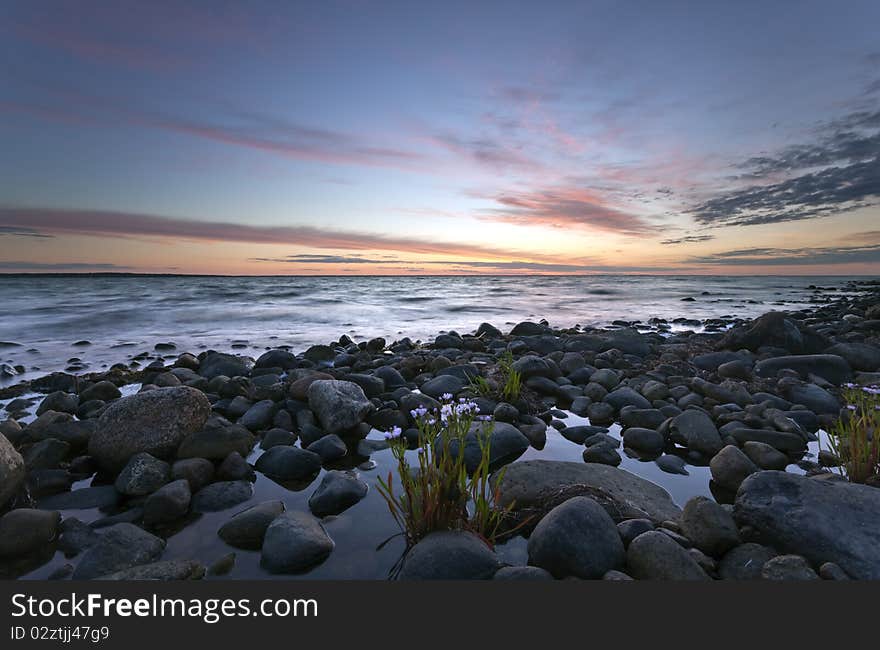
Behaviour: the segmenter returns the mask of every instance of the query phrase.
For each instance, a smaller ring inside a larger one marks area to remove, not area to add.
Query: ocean
[[[78,373],[98,371],[146,352],[155,357],[154,345],[173,342],[177,352],[212,349],[256,356],[269,347],[288,346],[296,353],[315,343],[328,343],[346,334],[356,341],[383,335],[389,342],[404,336],[428,341],[442,331],[472,332],[484,320],[506,331],[519,321],[545,319],[554,327],[605,326],[616,320],[647,322],[650,318],[699,320],[723,317],[753,317],[772,309],[800,309],[818,294],[812,287],[844,287],[850,277],[713,276],[644,276],[610,275],[572,276],[336,277],[115,276],[109,275],[0,275],[0,362],[9,371],[23,365],[25,373],[0,379],[6,385],[34,376],[65,369]],[[695,328],[692,322],[679,327]]]

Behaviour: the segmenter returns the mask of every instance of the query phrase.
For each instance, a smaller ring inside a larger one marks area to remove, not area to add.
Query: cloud
[[[490,257],[510,259],[523,253],[478,244],[434,241],[425,238],[388,236],[377,234],[329,229],[312,226],[261,226],[111,211],[4,207],[0,206],[0,228],[25,229],[43,234],[65,234],[114,237],[174,238],[174,239],[299,245],[305,247],[350,250],[387,250],[402,251],[411,254],[433,254]],[[539,255],[528,254],[529,258],[540,259]]]
[[[519,145],[508,145],[497,139],[485,136],[467,138],[449,133],[440,133],[428,137],[429,141],[458,156],[482,166],[498,171],[513,170],[520,170],[534,172],[540,171],[543,167],[539,162],[525,155]]]
[[[10,227],[6,226],[0,226],[0,237],[5,236],[30,237],[31,238],[52,238],[53,235],[38,232],[34,230],[27,228]]]
[[[685,236],[678,238],[667,239],[659,242],[664,245],[673,245],[685,243],[695,243],[709,241],[715,239],[714,235],[693,235],[689,236]]]
[[[255,262],[332,265],[345,264],[364,264],[389,266],[395,270],[401,270],[405,268],[396,265],[422,265],[416,270],[423,271],[428,267],[452,267],[470,272],[482,270],[517,272],[564,273],[607,272],[659,272],[673,270],[672,267],[632,267],[591,263],[545,262],[514,260],[507,261],[443,260],[415,260],[322,255],[306,255],[298,254],[277,258],[250,258]]]
[[[561,187],[499,194],[492,198],[503,207],[489,210],[482,217],[489,220],[520,225],[539,225],[559,228],[582,227],[629,235],[645,235],[656,229],[641,217],[609,205],[600,193],[582,189]]]
[[[418,152],[379,145],[358,135],[291,122],[274,116],[234,109],[227,110],[226,115],[210,120],[184,116],[137,106],[130,106],[113,99],[85,95],[75,88],[56,88],[40,90],[49,96],[43,101],[0,100],[0,112],[21,113],[42,119],[89,124],[102,127],[110,124],[133,125],[164,130],[214,142],[256,150],[288,158],[333,164],[389,167],[412,171],[425,161],[425,156]]]
[[[755,225],[820,218],[876,204],[880,193],[880,111],[858,111],[818,127],[816,141],[788,147],[773,155],[749,158],[737,167],[746,173],[737,178],[754,184],[722,193],[695,206],[690,212],[697,223],[714,226]]]
[[[97,271],[101,272],[120,271],[125,271],[131,268],[108,263],[81,263],[77,262],[63,263],[45,263],[25,261],[0,261],[0,272],[80,272]]]
[[[704,256],[691,258],[686,262],[703,265],[740,266],[838,265],[860,263],[880,264],[880,244],[870,243],[863,245],[790,249],[772,248],[752,248],[726,251]]]

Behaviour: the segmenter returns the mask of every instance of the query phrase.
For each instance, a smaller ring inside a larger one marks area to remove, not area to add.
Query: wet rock
[[[193,580],[201,579],[207,573],[203,564],[193,560],[184,560],[179,559],[156,562],[129,568],[99,577],[100,580],[119,581],[170,581]]]
[[[733,491],[737,490],[746,477],[759,471],[757,467],[739,448],[732,445],[727,445],[710,460],[710,468],[713,480],[723,488]]]
[[[480,440],[489,435],[489,444],[490,472],[519,458],[530,446],[529,440],[515,427],[507,423],[495,422],[491,427],[475,421],[465,439],[464,455],[466,470],[470,473],[474,472],[481,461],[482,455]],[[453,440],[450,444],[450,452],[455,456],[458,452],[458,441]]]
[[[607,429],[603,427],[588,425],[578,425],[576,426],[566,427],[560,431],[560,434],[568,440],[577,444],[584,444],[588,438],[597,434],[606,433]]]
[[[163,486],[153,493],[145,500],[143,508],[143,521],[146,526],[155,526],[176,521],[184,516],[188,512],[191,500],[191,491],[187,479],[178,479]]]
[[[638,409],[647,409],[651,408],[651,403],[644,397],[631,388],[627,387],[620,387],[609,393],[604,397],[604,402],[610,404],[617,410],[619,410],[627,406],[632,406]]]
[[[57,534],[60,517],[58,511],[51,511],[26,508],[20,508],[9,511],[0,518],[0,557],[12,557],[24,555],[34,551],[54,540]]]
[[[165,541],[130,523],[120,523],[109,527],[102,533],[100,539],[85,551],[72,576],[74,580],[92,579],[136,566],[148,564],[158,559],[164,550]]]
[[[671,474],[690,475],[686,468],[686,464],[685,460],[678,456],[673,454],[665,454],[655,460],[656,465],[663,471]]]
[[[585,579],[598,578],[608,571],[622,565],[624,558],[624,547],[614,522],[605,510],[592,499],[585,497],[574,497],[557,506],[542,518],[529,537],[528,548],[530,564],[543,568],[558,578],[571,575]]]
[[[865,523],[880,521],[880,489],[839,481],[819,480],[783,472],[764,471],[748,478],[741,486],[734,505],[734,517],[740,526],[751,526],[769,543],[784,552],[802,555],[817,566],[828,561],[835,562],[849,575],[857,579],[880,579],[880,527]]]
[[[62,391],[55,391],[45,397],[36,410],[36,416],[41,415],[47,411],[63,412],[72,414],[76,413],[80,400],[79,396]]]
[[[345,442],[335,433],[324,436],[308,445],[307,450],[317,454],[321,457],[322,462],[332,462],[346,456],[348,452]]]
[[[421,540],[410,550],[405,559],[399,575],[400,580],[475,580],[492,578],[499,568],[500,563],[497,557],[482,540],[472,533],[457,531],[433,532]]]
[[[225,481],[246,480],[254,480],[255,476],[254,470],[238,452],[233,451],[224,459],[217,469],[216,474],[217,480]]]
[[[657,531],[648,531],[635,538],[628,546],[626,556],[628,573],[637,579],[660,580],[709,580],[708,576],[692,556],[681,546],[664,533]]]
[[[790,461],[787,455],[779,451],[774,447],[763,442],[755,441],[746,441],[742,446],[743,453],[760,468],[766,470],[784,470]]]
[[[236,554],[234,553],[229,553],[223,556],[214,562],[209,566],[207,571],[209,575],[215,576],[228,574],[235,567]]]
[[[743,446],[749,442],[754,442],[763,443],[781,451],[788,452],[803,452],[806,448],[806,441],[801,435],[766,429],[756,429],[738,428],[729,433],[737,442]]]
[[[372,403],[368,400],[359,385],[350,382],[331,380],[320,380],[312,383],[308,390],[309,407],[315,414],[321,424],[322,428],[329,433],[338,433],[354,427],[361,423],[373,407]]]
[[[609,425],[613,423],[614,419],[614,407],[606,402],[593,402],[587,408],[587,414],[589,421],[595,425]]]
[[[257,550],[262,547],[266,531],[271,523],[286,510],[283,501],[268,501],[256,505],[236,514],[220,527],[218,531],[219,537],[229,545],[238,548],[252,550]]]
[[[39,500],[38,505],[41,509],[70,510],[100,508],[108,508],[117,504],[120,499],[120,495],[112,484],[77,489],[70,492],[64,492]]]
[[[294,445],[297,439],[297,435],[285,429],[277,428],[272,428],[264,434],[260,443],[260,447],[267,450],[274,446],[290,446]]]
[[[74,557],[91,546],[99,540],[99,535],[95,532],[93,528],[74,517],[66,517],[61,523],[59,527],[59,541],[58,548],[63,552],[66,557]]]
[[[61,463],[68,455],[70,451],[70,445],[65,442],[51,438],[47,438],[31,445],[24,449],[22,456],[23,457],[26,469],[30,472],[37,470],[54,468],[58,467]]]
[[[658,432],[651,429],[635,427],[627,428],[623,433],[623,442],[624,446],[646,454],[659,454],[663,449],[665,445],[665,438]]]
[[[685,505],[680,522],[682,534],[686,536],[698,549],[713,557],[720,557],[732,548],[740,543],[739,532],[731,514],[719,504],[703,496],[698,496],[690,499]]]
[[[297,367],[299,361],[295,355],[290,352],[285,350],[276,349],[270,350],[262,354],[256,361],[255,368],[279,368],[286,370]]]
[[[553,576],[547,570],[534,566],[506,566],[497,570],[492,579],[499,580],[536,581],[553,580]]]
[[[503,477],[499,484],[499,502],[502,507],[514,502],[516,509],[532,508],[540,509],[561,490],[573,486],[584,486],[589,490],[595,490],[604,495],[615,504],[621,518],[647,518],[657,522],[678,519],[681,513],[666,490],[655,484],[621,469],[600,464],[543,460],[529,460],[511,464],[506,469]]]
[[[765,580],[777,581],[806,580],[818,580],[820,579],[816,572],[811,568],[804,558],[798,555],[783,555],[772,558],[763,565],[761,572],[761,578]]]
[[[187,458],[175,462],[171,468],[171,480],[185,479],[189,484],[191,492],[196,492],[213,481],[214,474],[214,465],[209,460],[202,458]]]
[[[814,413],[819,414],[837,415],[841,407],[840,402],[830,393],[818,385],[790,379],[779,381],[779,388],[784,397],[794,404],[801,404]]]
[[[761,578],[761,572],[765,563],[776,555],[775,549],[755,543],[750,542],[734,547],[723,556],[718,565],[718,574],[722,579],[731,580],[756,580]]]
[[[723,445],[717,429],[711,419],[705,412],[695,409],[689,409],[674,418],[670,424],[670,436],[674,441],[686,446],[690,450],[698,452],[707,456],[712,456],[716,454],[722,449]]]
[[[304,512],[286,511],[274,519],[266,531],[261,554],[261,565],[271,573],[297,573],[305,571],[322,562],[327,558],[334,548],[334,542],[327,534],[320,522],[311,515]]]
[[[241,456],[246,457],[255,443],[255,438],[247,429],[239,425],[233,425],[227,426],[217,425],[204,428],[192,433],[183,439],[177,452],[178,459],[199,458],[221,461],[233,452],[238,452]]]
[[[358,478],[355,473],[333,470],[325,474],[318,488],[309,499],[309,509],[318,517],[322,517],[339,514],[357,503],[366,496],[368,489],[367,484]]]
[[[257,431],[264,430],[270,427],[276,407],[274,402],[270,400],[263,400],[256,403],[252,406],[242,415],[239,423],[250,431]]]
[[[121,397],[121,393],[118,387],[112,382],[104,380],[96,383],[86,388],[79,393],[80,402],[84,403],[94,400],[99,400],[104,402],[108,402],[117,399]]]
[[[314,477],[321,469],[322,460],[320,456],[312,451],[306,450],[296,447],[276,446],[263,453],[257,460],[255,466],[257,470],[270,477],[280,481],[295,480],[304,480]]]
[[[189,387],[179,387],[159,388],[119,399],[101,415],[96,429],[89,439],[88,451],[105,470],[118,471],[136,453],[145,452],[160,458],[167,458],[175,452],[183,439],[203,426],[210,413],[210,404],[202,392]]]
[[[138,453],[131,457],[118,476],[114,484],[116,490],[122,494],[130,496],[141,496],[150,494],[169,482],[171,475],[171,469],[169,464],[154,457],[147,453]]]
[[[845,343],[837,343],[826,350],[826,353],[839,356],[846,360],[846,361],[853,370],[859,371],[872,372],[880,370],[880,348],[875,346],[856,342],[849,342]]]
[[[635,538],[643,533],[654,529],[654,524],[648,519],[638,518],[640,519],[631,519],[625,520],[617,524],[618,532],[625,546],[628,546]]]
[[[755,366],[755,374],[760,377],[771,378],[776,377],[779,370],[790,369],[795,371],[805,379],[812,375],[818,376],[835,385],[839,385],[852,379],[852,370],[848,362],[840,356],[829,354],[820,354],[816,355],[801,355],[776,357],[759,361]]]
[[[588,446],[583,453],[583,458],[585,463],[591,463],[607,465],[616,467],[622,462],[622,458],[615,447],[601,442]]]
[[[208,379],[212,379],[219,376],[223,376],[232,378],[236,377],[249,375],[254,364],[252,360],[248,358],[229,354],[212,352],[207,355],[201,362],[198,371],[200,375]]]
[[[667,416],[663,412],[658,409],[646,409],[624,408],[620,414],[620,421],[623,428],[631,428],[631,427],[656,430],[667,420]]]
[[[211,484],[203,488],[192,497],[192,507],[195,512],[210,512],[224,510],[244,502],[253,497],[253,484],[248,481],[224,481]]]
[[[718,345],[719,349],[739,350],[744,348],[755,352],[762,347],[775,347],[784,349],[796,354],[806,354],[819,352],[828,346],[827,339],[812,329],[799,323],[783,312],[768,312],[751,322],[734,328],[726,333]]]

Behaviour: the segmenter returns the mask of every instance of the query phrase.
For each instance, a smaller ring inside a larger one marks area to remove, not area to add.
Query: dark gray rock
[[[274,479],[283,481],[292,480],[304,480],[315,476],[321,470],[322,458],[316,453],[296,447],[276,446],[263,453],[257,460],[255,466],[257,470]]]
[[[108,508],[117,504],[121,496],[111,484],[77,489],[70,492],[64,492],[39,500],[38,505],[41,509],[58,510],[67,510],[101,508]]]
[[[239,425],[228,426],[218,425],[205,428],[186,436],[181,443],[177,453],[178,458],[200,458],[221,461],[233,452],[237,452],[244,457],[248,455],[255,442],[254,436],[245,428]]]
[[[85,551],[72,576],[73,580],[92,579],[136,566],[148,564],[158,559],[164,550],[165,541],[130,523],[120,523],[109,527],[102,533],[100,539]]]
[[[582,454],[585,463],[591,463],[607,465],[616,467],[622,462],[622,458],[614,446],[609,445],[601,442],[587,447]]]
[[[210,512],[224,510],[244,502],[253,497],[253,484],[248,481],[223,481],[208,485],[197,492],[192,499],[192,507],[195,512]]]
[[[740,526],[748,525],[755,529],[765,541],[784,552],[802,555],[815,565],[830,561],[835,562],[849,575],[857,579],[880,579],[880,527],[874,524],[880,520],[880,489],[841,481],[820,480],[778,471],[764,471],[749,477],[739,488],[734,507],[734,516]]]
[[[452,375],[440,375],[422,384],[420,391],[438,400],[442,395],[447,393],[456,395],[464,389],[466,385],[464,381]]]
[[[200,375],[208,379],[212,379],[219,376],[223,376],[232,378],[240,376],[245,376],[249,375],[255,363],[250,358],[221,353],[211,352],[201,362],[198,371]]]
[[[647,409],[651,408],[651,403],[643,396],[631,388],[625,386],[616,389],[605,396],[604,402],[610,404],[617,410],[619,410],[627,406],[632,406],[638,409]]]
[[[615,524],[604,508],[592,499],[585,497],[573,497],[553,509],[543,517],[530,535],[528,545],[529,563],[545,569],[558,578],[571,575],[585,579],[598,578],[609,570],[620,566],[624,559],[624,547]]]
[[[827,349],[825,353],[836,355],[844,358],[851,368],[857,371],[872,372],[880,370],[880,349],[874,345],[869,345],[865,343],[850,342],[836,344]]]
[[[617,528],[620,536],[625,546],[629,545],[631,541],[641,534],[654,529],[654,524],[648,519],[639,518],[625,520],[617,524]]]
[[[755,374],[760,377],[771,378],[776,377],[779,370],[788,369],[796,371],[805,379],[812,375],[818,376],[835,385],[839,385],[852,379],[852,370],[848,362],[842,357],[832,354],[819,354],[815,355],[800,355],[776,357],[759,361],[755,366]]]
[[[288,351],[276,349],[277,350],[270,350],[264,353],[256,360],[255,368],[279,368],[286,370],[294,368],[298,365],[299,361],[295,355]]]
[[[681,532],[700,550],[713,557],[720,557],[732,548],[740,543],[739,532],[732,516],[727,510],[714,501],[702,496],[698,496],[690,499],[685,505],[680,522]]]
[[[266,532],[271,522],[285,511],[285,507],[283,501],[267,501],[251,507],[235,515],[222,525],[218,532],[219,537],[226,543],[237,548],[252,550],[257,550],[262,547]]]
[[[232,451],[220,464],[216,471],[216,479],[222,481],[249,480],[254,480],[255,476],[254,470],[250,465],[237,451]]]
[[[686,475],[690,475],[686,468],[686,461],[677,455],[671,454],[665,454],[654,460],[655,463],[662,471],[673,474]]]
[[[334,548],[334,542],[327,534],[320,522],[311,515],[304,512],[286,511],[274,519],[266,530],[261,555],[261,565],[271,573],[299,573],[305,571],[322,562],[327,558]]]
[[[790,462],[788,456],[770,445],[763,442],[750,440],[742,443],[742,451],[760,468],[766,470],[784,470]]]
[[[114,485],[117,491],[128,496],[142,496],[152,493],[170,481],[171,469],[168,463],[158,459],[147,453],[138,453],[131,457],[116,479]]]
[[[513,502],[516,509],[541,508],[563,489],[581,485],[606,495],[617,507],[622,518],[634,518],[643,517],[658,522],[678,519],[681,513],[666,490],[653,483],[621,469],[601,464],[543,460],[528,460],[511,464],[507,467],[500,483],[499,503],[503,508]]]
[[[497,580],[534,581],[540,581],[553,580],[553,576],[547,570],[534,566],[506,566],[497,570],[492,579]]]
[[[689,409],[672,419],[670,426],[670,435],[673,440],[685,446],[690,450],[698,452],[707,456],[712,456],[718,453],[722,448],[723,444],[717,429],[709,416],[703,411],[696,409]]]
[[[99,577],[100,580],[119,581],[170,581],[193,580],[201,579],[206,574],[206,567],[197,561],[177,559],[157,562],[129,568]]]
[[[123,467],[130,457],[139,452],[146,452],[159,458],[168,458],[175,452],[183,439],[203,426],[211,411],[210,403],[201,391],[184,386],[155,389],[122,398],[107,408],[100,417],[96,429],[89,439],[88,451],[104,469],[117,471]]]
[[[163,486],[153,493],[145,500],[143,508],[143,521],[146,526],[150,527],[172,522],[181,518],[188,512],[191,500],[191,492],[188,481],[184,479],[178,479]]]
[[[777,554],[773,548],[750,542],[735,547],[726,553],[718,564],[718,576],[726,580],[755,580],[760,579],[763,565]]]
[[[322,428],[329,433],[338,433],[354,427],[361,423],[373,407],[372,403],[368,400],[359,385],[350,382],[331,380],[319,380],[314,382],[309,386],[308,395],[309,406],[321,424]]]
[[[60,514],[56,511],[51,511],[28,508],[19,508],[9,511],[0,518],[0,557],[12,557],[24,555],[36,550],[54,540],[56,537],[60,520]]]
[[[308,445],[307,450],[314,453],[318,454],[323,462],[332,462],[346,456],[348,452],[345,442],[335,433],[324,436]]]
[[[250,431],[259,431],[267,429],[271,426],[276,407],[274,401],[268,400],[262,400],[252,405],[241,417],[239,423]]]
[[[94,400],[98,400],[106,402],[117,399],[121,397],[121,393],[118,387],[110,381],[103,380],[91,385],[80,392],[79,397],[80,401],[84,403]]]
[[[819,414],[838,415],[841,405],[836,397],[818,385],[794,380],[781,380],[779,384],[780,390],[786,399],[793,403],[802,405],[814,413]]]
[[[660,580],[709,580],[708,576],[689,552],[667,535],[658,531],[648,531],[635,538],[628,546],[626,556],[628,573],[637,579]]]
[[[36,415],[41,415],[47,411],[61,412],[75,414],[80,402],[79,396],[62,391],[56,391],[47,395],[40,404],[36,410]]]
[[[759,471],[757,466],[737,447],[728,444],[710,460],[710,470],[714,481],[723,488],[732,491],[736,491],[744,480],[750,475]]]
[[[519,458],[530,446],[529,440],[515,427],[509,424],[500,422],[492,423],[491,427],[486,423],[475,422],[465,437],[464,457],[467,471],[471,473],[476,470],[482,458],[481,441],[489,434],[489,458],[490,472]],[[458,441],[453,440],[450,444],[450,452],[454,455],[458,453]]]
[[[760,429],[738,428],[729,433],[739,444],[744,446],[749,442],[756,442],[763,443],[784,452],[802,452],[806,450],[806,440],[801,436],[796,434],[767,429]]]
[[[26,470],[23,458],[4,435],[0,435],[0,508],[15,496],[25,480]]]
[[[322,517],[339,514],[357,503],[366,496],[368,489],[367,484],[361,480],[352,472],[333,470],[325,474],[318,488],[309,499],[309,509],[318,517]]]
[[[202,458],[188,458],[176,461],[171,468],[171,480],[185,479],[188,482],[191,492],[195,493],[212,481],[215,473],[214,466],[209,460]]]
[[[500,565],[498,558],[481,539],[472,533],[459,531],[443,531],[429,534],[410,549],[404,560],[399,576],[400,580],[464,580],[489,579],[493,577]]]
[[[659,454],[663,449],[665,445],[665,438],[658,432],[651,429],[636,427],[627,428],[623,433],[623,442],[624,446],[646,454]]]
[[[810,566],[804,558],[798,555],[781,555],[768,560],[763,566],[761,572],[761,578],[765,580],[778,581],[787,581],[820,580],[819,576]]]

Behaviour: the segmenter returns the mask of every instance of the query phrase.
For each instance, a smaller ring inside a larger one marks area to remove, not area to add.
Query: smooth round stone
[[[11,557],[24,555],[50,542],[56,538],[61,515],[56,511],[41,510],[28,508],[20,508],[9,511],[0,518],[0,557]]]
[[[319,520],[307,513],[292,511],[286,511],[274,519],[266,531],[261,554],[261,565],[271,573],[299,573],[305,571],[322,562],[329,556],[334,547],[334,542],[327,534]]]
[[[192,509],[197,512],[210,512],[224,510],[249,500],[253,495],[253,484],[248,481],[224,481],[211,484],[203,488],[192,497]]]

